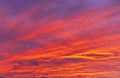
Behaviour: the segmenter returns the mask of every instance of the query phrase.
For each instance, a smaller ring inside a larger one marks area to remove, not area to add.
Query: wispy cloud
[[[106,77],[117,78],[119,77],[120,53],[120,9],[120,1],[118,0],[61,0],[7,0],[0,0],[0,70],[0,77],[16,78],[21,77],[21,78],[25,77],[34,78],[32,77],[39,78],[45,77],[52,78],[50,77],[75,78],[84,77],[97,78],[102,77],[102,78]]]

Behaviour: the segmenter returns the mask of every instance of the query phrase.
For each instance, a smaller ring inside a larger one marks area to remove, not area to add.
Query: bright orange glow
[[[119,7],[120,1],[116,0],[101,0],[97,2],[94,0],[55,0],[51,1],[47,0],[10,0],[1,0],[0,3],[0,60],[0,78],[120,78],[120,5]]]

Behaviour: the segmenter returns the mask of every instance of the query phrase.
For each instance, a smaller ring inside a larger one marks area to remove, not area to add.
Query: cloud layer
[[[94,78],[105,78],[107,77],[116,78],[120,77],[119,72],[120,74],[120,55],[120,1],[118,0],[61,0],[7,0],[0,0],[0,57],[0,78],[27,78],[25,77],[31,78],[35,77],[36,78],[45,78],[43,77],[52,78],[89,78],[87,77]]]

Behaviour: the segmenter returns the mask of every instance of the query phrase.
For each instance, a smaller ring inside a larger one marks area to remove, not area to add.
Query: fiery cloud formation
[[[0,58],[0,78],[120,78],[120,20],[120,0],[0,0]]]

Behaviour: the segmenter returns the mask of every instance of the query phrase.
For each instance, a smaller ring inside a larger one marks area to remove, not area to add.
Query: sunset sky
[[[0,78],[120,78],[120,0],[0,0]]]

